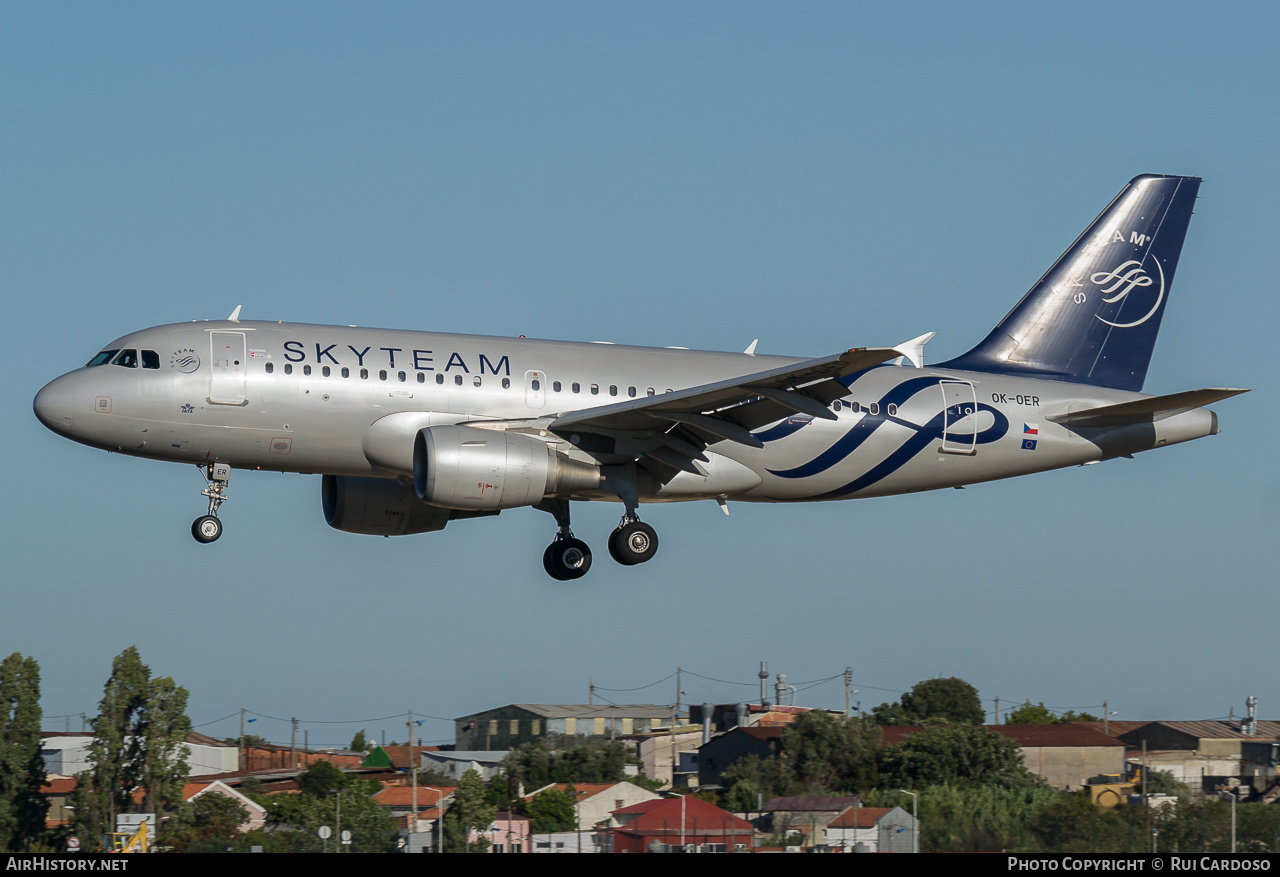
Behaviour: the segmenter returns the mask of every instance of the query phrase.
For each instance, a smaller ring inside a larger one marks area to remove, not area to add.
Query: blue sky
[[[828,679],[850,666],[865,707],[937,674],[962,676],[990,699],[1099,711],[1104,698],[1122,719],[1222,717],[1256,694],[1263,717],[1280,715],[1268,629],[1275,607],[1274,535],[1280,516],[1274,369],[1277,97],[1274,6],[1126,5],[769,3],[6,4],[0,12],[0,277],[13,351],[0,393],[5,416],[0,649],[38,657],[47,716],[94,712],[113,656],[134,643],[153,669],[190,689],[192,721],[216,737],[236,734],[238,709],[305,720],[311,743],[344,744],[357,729],[403,739],[403,723],[371,720],[412,710],[446,719],[509,702],[585,702],[589,680],[607,689],[641,688],[686,667],[686,701],[751,698],[760,660],[795,682]],[[663,545],[654,562],[624,570],[602,551],[616,506],[575,509],[575,530],[599,551],[591,575],[577,584],[550,581],[538,560],[555,527],[530,509],[393,541],[338,533],[323,524],[318,477],[237,473],[221,542],[202,548],[187,533],[202,505],[196,471],[82,448],[43,430],[29,410],[37,389],[123,333],[149,325],[226,316],[237,304],[252,318],[727,349],[814,356],[939,332],[926,351],[933,362],[962,352],[983,337],[1130,177],[1146,171],[1205,177],[1145,390],[1245,385],[1255,392],[1217,404],[1223,434],[1135,459],[926,495],[796,507],[734,505],[727,520],[711,502],[648,509]],[[843,687],[835,680],[802,691],[800,704],[842,706]],[[669,703],[672,680],[609,699]],[[263,718],[254,730],[284,741],[288,724]],[[425,741],[451,740],[450,723],[427,721]]]

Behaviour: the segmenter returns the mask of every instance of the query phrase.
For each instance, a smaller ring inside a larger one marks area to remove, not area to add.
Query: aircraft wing
[[[694,462],[708,460],[701,452],[708,445],[725,439],[758,448],[764,446],[750,431],[796,413],[829,419],[837,417],[827,406],[848,393],[848,387],[836,380],[904,355],[898,348],[855,348],[830,356],[807,360],[673,392],[562,414],[548,426],[559,435],[581,431],[614,437],[618,453],[640,457],[642,465],[664,483],[679,470],[705,475]]]
[[[1074,411],[1065,414],[1049,415],[1046,419],[1068,426],[1096,427],[1155,422],[1249,391],[1245,389],[1227,388],[1206,388],[1147,398],[1116,404]]]

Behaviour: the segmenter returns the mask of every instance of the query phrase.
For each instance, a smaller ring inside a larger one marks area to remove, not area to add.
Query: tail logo
[[[1095,273],[1090,278],[1092,283],[1101,287],[1102,302],[1109,304],[1122,303],[1133,290],[1157,286],[1155,301],[1148,312],[1138,320],[1127,323],[1116,323],[1095,315],[1098,320],[1108,325],[1118,328],[1132,328],[1147,322],[1158,310],[1163,300],[1164,284],[1163,270],[1158,258],[1154,259],[1159,275],[1158,282],[1146,273],[1140,261],[1130,260],[1125,262],[1112,271]]]

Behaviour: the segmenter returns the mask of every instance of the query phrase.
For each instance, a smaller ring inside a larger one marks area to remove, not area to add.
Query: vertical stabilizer
[[[1134,178],[977,348],[943,365],[957,369],[1023,373],[1043,377],[1082,381],[1119,389],[1138,391],[1142,388],[1201,180],[1193,177],[1143,175]]]

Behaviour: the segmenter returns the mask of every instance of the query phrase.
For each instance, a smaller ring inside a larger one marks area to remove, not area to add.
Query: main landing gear
[[[562,581],[574,580],[583,577],[591,567],[592,555],[586,543],[574,537],[570,525],[569,501],[551,498],[536,507],[553,515],[558,525],[557,536],[544,552],[543,559],[544,570],[553,578]],[[624,515],[618,527],[609,536],[608,545],[610,554],[617,563],[629,566],[645,562],[656,554],[658,543],[656,531],[650,526],[639,521],[633,510]]]
[[[206,483],[206,487],[201,494],[209,499],[209,509],[207,514],[195,519],[191,528],[193,537],[199,542],[207,544],[215,541],[222,535],[223,527],[218,514],[221,504],[227,500],[226,490],[230,475],[230,465],[225,463],[214,463],[198,467]]]

